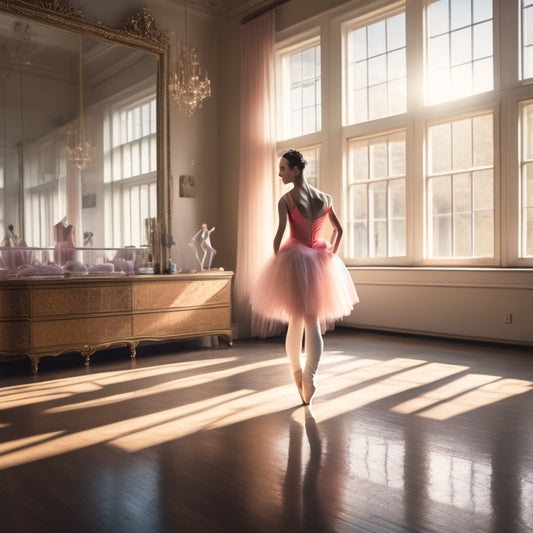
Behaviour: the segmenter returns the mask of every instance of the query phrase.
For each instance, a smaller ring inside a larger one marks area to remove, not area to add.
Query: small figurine
[[[23,246],[22,240],[14,232],[14,227],[11,223],[8,227],[8,230],[4,238],[4,239],[0,245],[2,247],[16,247]]]
[[[211,245],[210,234],[215,230],[215,226],[208,230],[207,224],[203,223],[200,230],[195,234],[189,243],[189,245],[193,248],[195,256],[200,266],[200,270],[210,270],[213,259],[217,252]]]

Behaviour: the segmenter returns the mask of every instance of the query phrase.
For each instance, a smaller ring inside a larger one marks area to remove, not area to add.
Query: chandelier
[[[171,78],[169,85],[169,90],[170,94],[175,101],[178,107],[186,116],[190,117],[196,110],[202,108],[204,100],[211,96],[211,83],[206,72],[202,73],[197,49],[187,47],[187,3],[185,0],[185,43],[178,41],[176,45],[176,54],[175,71]]]
[[[86,163],[92,160],[94,156],[94,148],[90,140],[85,140],[83,101],[83,71],[82,48],[82,39],[80,35],[79,42],[79,109],[78,128],[73,128],[68,132],[68,136],[66,151],[68,160],[78,168],[82,169]]]

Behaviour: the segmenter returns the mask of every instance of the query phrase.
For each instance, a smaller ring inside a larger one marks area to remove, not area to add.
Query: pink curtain
[[[273,139],[274,91],[273,77],[274,69],[274,33],[275,25],[274,10],[242,26],[241,95],[241,132],[237,251],[237,255],[233,303],[235,320],[238,326],[238,336],[242,338],[254,334],[249,299],[250,290],[262,265],[273,251],[272,244],[275,231],[275,215],[274,182],[277,174],[273,167],[274,145]]]

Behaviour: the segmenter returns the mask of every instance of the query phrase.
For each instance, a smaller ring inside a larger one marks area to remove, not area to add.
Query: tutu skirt
[[[333,327],[336,320],[350,314],[358,300],[357,293],[349,273],[341,259],[331,251],[330,245],[325,240],[316,240],[312,248],[290,237],[279,250],[277,255],[272,256],[263,266],[252,289],[250,299],[252,311],[262,317],[264,326],[259,328],[259,337],[269,329],[268,321],[285,323],[308,316],[318,316],[323,331]]]

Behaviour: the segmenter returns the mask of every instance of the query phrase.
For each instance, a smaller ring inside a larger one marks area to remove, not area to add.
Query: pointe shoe
[[[297,387],[300,396],[304,405],[308,405],[307,404],[304,399],[303,388],[302,370],[300,369],[293,373],[293,379]]]
[[[305,405],[309,405],[316,391],[316,387],[313,380],[310,382],[303,380],[302,383],[302,399]]]

